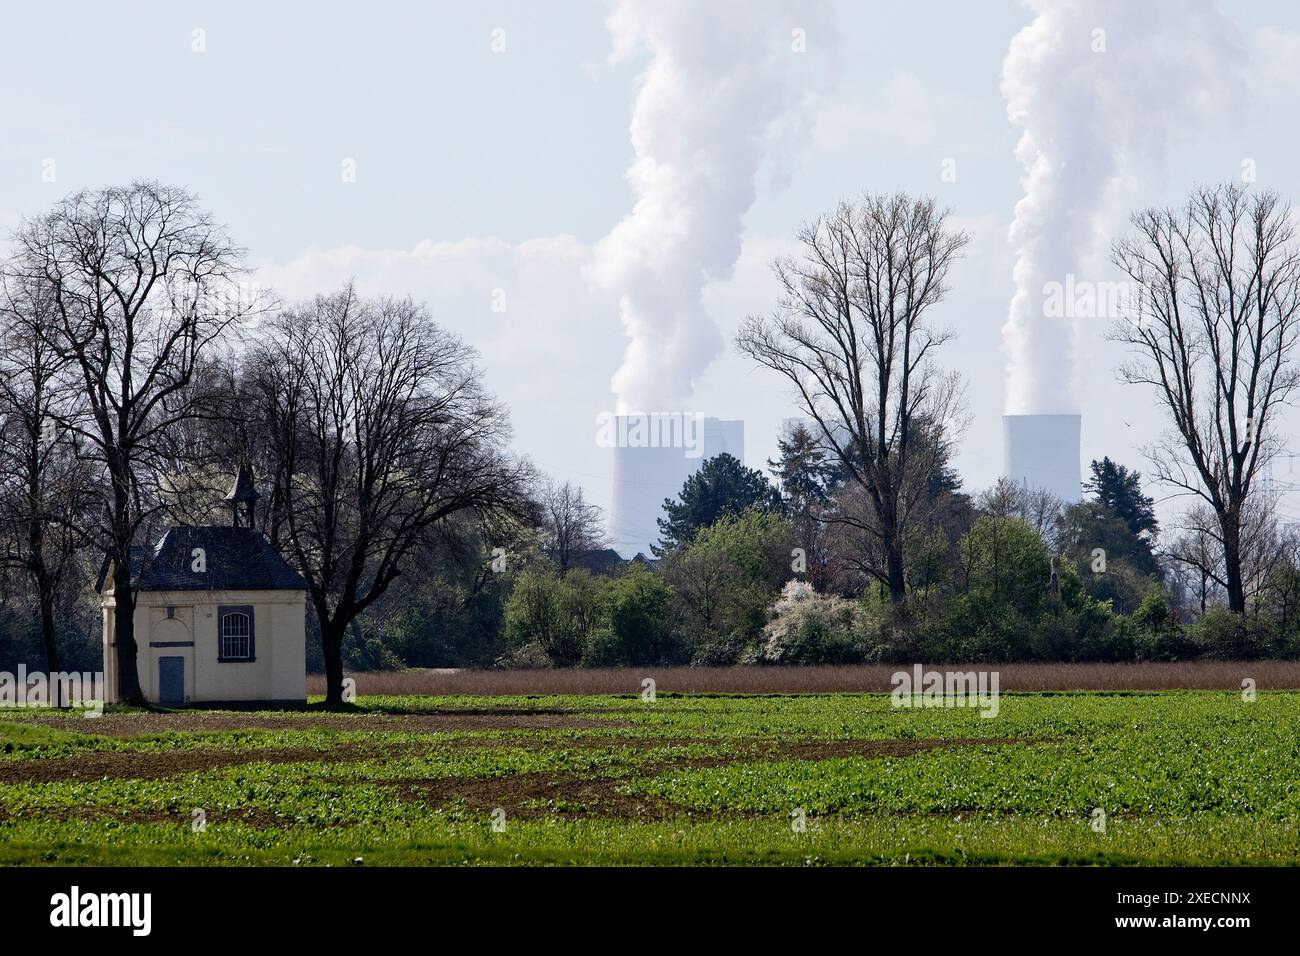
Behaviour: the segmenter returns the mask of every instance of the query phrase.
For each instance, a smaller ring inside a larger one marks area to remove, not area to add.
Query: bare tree
[[[1290,538],[1280,527],[1275,514],[1278,497],[1276,491],[1261,485],[1252,495],[1243,509],[1240,527],[1240,559],[1243,594],[1248,607],[1257,604],[1259,595],[1268,588],[1273,571],[1287,560]],[[1179,534],[1171,543],[1167,553],[1168,558],[1192,574],[1202,614],[1213,596],[1227,592],[1227,566],[1221,524],[1213,510],[1203,503],[1198,503],[1183,516],[1179,525]]]
[[[780,485],[785,515],[790,520],[797,544],[802,548],[805,578],[818,591],[825,591],[830,581],[830,572],[833,555],[830,550],[827,518],[840,484],[840,472],[832,452],[826,451],[813,433],[803,421],[796,421],[778,440],[779,458],[767,462],[770,473]]]
[[[947,468],[954,445],[947,433],[929,424],[929,420],[917,420],[912,427],[912,443],[906,471],[897,477],[898,499],[906,504],[902,512],[907,518],[901,529],[905,556],[913,555],[906,570],[909,583],[915,581],[918,559],[933,572],[936,540],[930,531],[948,537],[944,527],[952,516],[953,499],[948,486],[955,475]],[[867,488],[851,480],[833,492],[829,507],[817,518],[825,528],[825,547],[828,554],[828,576],[842,592],[853,593],[873,582],[887,588],[889,580],[879,572],[888,565],[880,512]],[[960,401],[960,389],[954,385],[943,401]],[[927,581],[926,573],[918,576]]]
[[[407,566],[436,548],[439,528],[457,515],[472,515],[485,522],[534,520],[526,497],[532,469],[501,450],[509,431],[505,410],[484,392],[471,350],[434,324],[425,308],[408,300],[361,300],[352,286],[283,312],[268,326],[259,358],[257,413],[272,440],[283,510],[283,538],[306,583],[319,622],[327,676],[327,703],[340,704],[343,690],[342,639],[350,623],[380,598]]]
[[[969,238],[946,227],[947,213],[930,200],[900,195],[868,195],[804,226],[798,234],[801,255],[778,260],[774,267],[783,295],[773,317],[748,317],[738,335],[737,346],[755,361],[784,375],[795,389],[803,413],[815,423],[826,446],[834,451],[851,483],[861,490],[871,517],[861,529],[878,542],[866,571],[886,586],[896,607],[905,601],[904,540],[916,507],[927,499],[917,478],[918,423],[925,421],[942,434],[957,410],[952,397],[961,390],[932,364],[933,354],[952,334],[931,327],[927,314],[946,294],[948,272]]]
[[[153,456],[164,479],[158,489],[170,521],[191,525],[224,524],[229,522],[228,506],[223,501],[239,465],[253,465],[255,474],[261,475],[265,457],[254,452],[266,444],[264,435],[256,434],[247,412],[249,395],[240,375],[240,355],[216,353],[199,360],[189,383],[176,397],[174,404],[186,406],[190,414],[157,436]]]
[[[569,570],[574,560],[582,555],[606,546],[607,542],[600,508],[586,501],[581,487],[567,481],[562,484],[547,484],[542,496],[543,550],[552,561],[562,576]]]
[[[202,455],[189,454],[191,485],[175,507],[180,513],[207,520],[229,486],[232,462],[248,465],[257,478],[262,496],[254,517],[255,525],[278,552],[283,542],[286,478],[284,459],[275,443],[286,433],[287,422],[267,419],[269,397],[279,395],[284,387],[284,370],[276,365],[274,350],[256,347],[212,362],[202,376],[205,387],[195,397],[206,413],[194,421],[185,440],[193,442]],[[296,405],[283,408],[283,414],[296,415]],[[197,475],[193,463],[197,460],[203,467]]]
[[[1174,565],[1185,570],[1192,580],[1192,588],[1201,613],[1205,612],[1213,596],[1223,587],[1225,579],[1222,568],[1222,553],[1219,524],[1212,510],[1202,504],[1189,509],[1182,519],[1177,534],[1169,544],[1166,555]]]
[[[1258,603],[1285,634],[1293,627],[1300,609],[1300,528],[1290,526],[1281,530],[1277,535],[1264,582],[1259,594]]]
[[[1300,329],[1300,255],[1290,209],[1273,191],[1251,194],[1244,186],[1230,184],[1196,189],[1183,208],[1148,208],[1132,216],[1135,234],[1116,242],[1111,258],[1131,279],[1139,292],[1111,333],[1112,339],[1130,345],[1137,357],[1120,368],[1123,381],[1151,385],[1172,423],[1171,433],[1147,452],[1158,480],[1200,498],[1214,515],[1223,558],[1224,585],[1230,610],[1241,613],[1247,605],[1243,568],[1243,517],[1262,468],[1281,448],[1277,426],[1280,409],[1291,402],[1300,376],[1294,359]]]
[[[166,503],[167,441],[173,430],[196,413],[186,394],[205,353],[252,308],[236,291],[241,253],[187,191],[150,182],[77,193],[58,203],[51,212],[21,225],[16,236],[17,254],[10,267],[11,277],[48,297],[51,307],[41,334],[65,363],[80,389],[76,407],[57,424],[71,433],[83,458],[99,466],[109,490],[93,533],[113,558],[114,628],[120,698],[143,704],[138,678],[133,620],[135,600],[131,548]]]
[[[1275,488],[1264,482],[1253,491],[1244,508],[1241,525],[1240,549],[1243,589],[1247,607],[1258,610],[1260,596],[1267,588],[1267,583],[1273,571],[1286,557],[1285,534],[1277,518],[1277,508],[1280,496]]]
[[[976,508],[995,517],[1015,517],[1033,528],[1049,551],[1057,550],[1060,544],[1057,533],[1059,520],[1064,510],[1065,505],[1063,500],[1045,488],[1031,488],[1026,485],[1019,485],[1003,475],[994,486],[981,493],[976,500]]]
[[[30,288],[11,279],[0,290],[0,543],[0,561],[26,576],[36,597],[47,670],[51,674],[61,670],[55,616],[56,606],[67,572],[74,566],[78,550],[88,543],[85,527],[97,501],[87,465],[74,454],[71,441],[58,424],[76,398],[66,375],[66,363],[42,336],[41,326],[49,321],[50,302],[43,287]]]

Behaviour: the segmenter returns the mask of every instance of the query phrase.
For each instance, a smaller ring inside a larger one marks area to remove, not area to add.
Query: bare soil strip
[[[93,720],[55,716],[31,718],[35,722],[67,730],[120,738],[175,733],[226,732],[252,730],[312,730],[432,733],[453,731],[603,729],[631,726],[628,722],[583,716],[615,711],[619,708],[545,709],[485,708],[446,710],[416,714],[304,714],[296,716],[261,713],[211,712],[110,713]]]
[[[402,745],[364,746],[352,744],[341,744],[325,749],[301,748],[192,748],[161,751],[100,751],[59,758],[0,761],[0,784],[49,783],[80,780],[117,779],[155,780],[258,762],[279,764],[319,761],[337,763],[390,758],[396,753],[411,748]]]
[[[459,777],[376,781],[395,788],[401,798],[436,809],[457,805],[485,814],[497,809],[505,810],[507,818],[532,819],[551,817],[611,817],[623,819],[658,819],[692,813],[657,796],[625,793],[619,789],[627,780],[614,777],[589,777],[578,774],[538,772],[491,777]],[[727,757],[719,756],[652,764],[639,768],[641,777],[655,776],[673,769],[698,769],[762,760],[821,760],[845,757],[904,757],[941,747],[1050,743],[1046,738],[959,738],[912,740],[816,740],[785,743],[770,741],[757,746],[753,753]]]
[[[540,738],[461,738],[433,745],[344,743],[322,748],[300,747],[256,748],[179,748],[160,751],[95,751],[68,757],[0,761],[0,784],[50,783],[83,780],[116,779],[156,780],[259,762],[278,764],[306,762],[340,763],[390,759],[394,756],[445,746],[464,747],[519,747],[560,750],[575,745],[584,749],[632,747],[646,749],[704,743],[732,748],[732,754],[651,765],[643,772],[656,773],[669,766],[694,767],[719,766],[739,761],[796,759],[817,760],[848,756],[877,757],[905,756],[938,747],[1044,742],[1026,739],[998,738],[972,738],[912,740],[810,740],[790,741],[758,740],[751,738],[708,740],[600,737],[563,740]],[[379,782],[400,785],[408,782],[399,779]]]

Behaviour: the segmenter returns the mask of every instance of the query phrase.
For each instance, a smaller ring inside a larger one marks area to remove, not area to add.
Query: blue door
[[[159,703],[164,704],[184,704],[184,658],[179,656],[166,656],[159,658]]]

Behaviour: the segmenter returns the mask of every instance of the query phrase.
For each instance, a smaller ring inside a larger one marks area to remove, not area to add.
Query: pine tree
[[[826,504],[835,488],[842,483],[842,470],[821,445],[807,426],[801,422],[794,425],[784,437],[778,439],[779,458],[767,462],[769,470],[779,483],[788,511],[795,512]]]
[[[1092,479],[1084,485],[1085,490],[1095,495],[1098,502],[1106,507],[1117,517],[1125,521],[1134,535],[1147,535],[1149,541],[1158,535],[1158,523],[1155,516],[1153,498],[1142,494],[1140,474],[1114,462],[1106,456],[1100,462],[1095,460],[1091,462]]]
[[[701,468],[686,480],[676,502],[666,498],[663,505],[666,516],[657,521],[662,537],[658,546],[651,546],[657,558],[691,540],[697,529],[711,525],[725,514],[739,514],[752,507],[764,513],[782,511],[780,493],[771,485],[760,471],[747,468],[733,456],[723,453],[704,462]]]

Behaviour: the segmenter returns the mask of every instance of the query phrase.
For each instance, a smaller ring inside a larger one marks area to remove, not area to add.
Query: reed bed
[[[497,696],[538,695],[628,695],[641,693],[644,679],[653,679],[658,693],[721,694],[801,694],[891,691],[891,676],[901,670],[911,670],[911,665],[874,665],[778,667],[653,667],[521,670],[429,669],[353,673],[359,695],[474,695]],[[1001,692],[1213,690],[1240,690],[1248,678],[1258,690],[1300,689],[1300,661],[1267,660],[1121,663],[1000,663],[924,664],[927,670],[997,671]],[[325,693],[324,675],[308,675],[308,693],[318,695]]]

